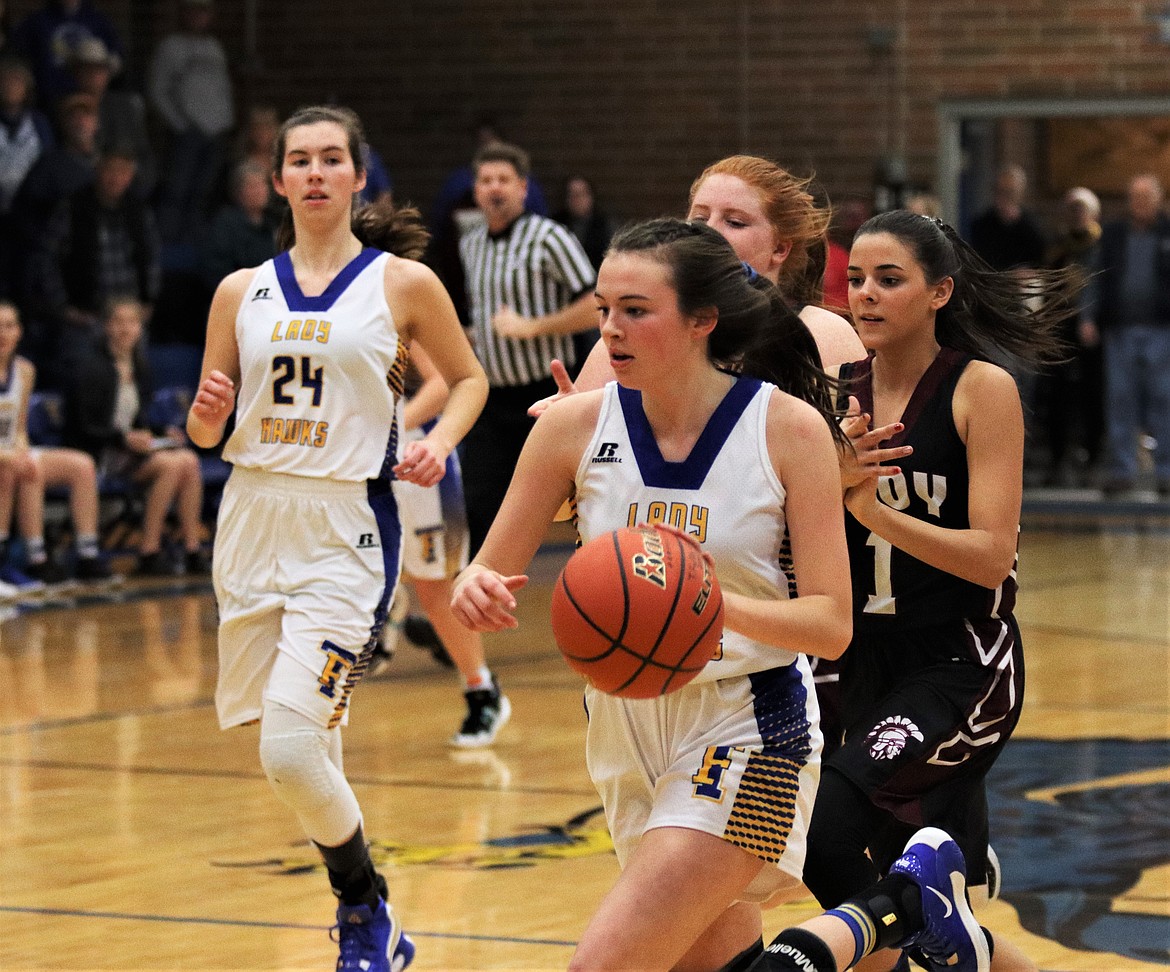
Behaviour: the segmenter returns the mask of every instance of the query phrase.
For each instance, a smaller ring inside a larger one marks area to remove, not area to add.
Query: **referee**
[[[564,225],[525,210],[529,161],[526,151],[499,141],[482,147],[474,157],[475,201],[485,218],[483,224],[467,232],[458,244],[466,283],[472,343],[490,382],[489,398],[476,424],[463,441],[462,454],[470,546],[473,553],[479,549],[502,502],[532,422],[526,411],[533,402],[557,392],[550,368],[553,358],[561,360],[572,373],[576,360],[572,334],[596,327],[597,311],[592,295],[596,274],[578,239]],[[520,337],[502,337],[501,328]]]

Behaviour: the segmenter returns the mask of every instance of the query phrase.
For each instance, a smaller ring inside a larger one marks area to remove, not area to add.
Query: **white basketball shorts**
[[[668,696],[646,700],[620,699],[586,688],[589,719],[586,750],[588,770],[601,797],[619,862],[623,868],[644,832],[659,827],[680,827],[708,833],[741,847],[767,864],[740,898],[761,903],[793,893],[801,883],[808,827],[820,774],[821,739],[815,694],[807,662],[802,658],[786,667],[686,686]]]
[[[401,533],[392,491],[386,486],[276,474],[236,467],[224,489],[214,546],[213,577],[219,609],[219,673],[215,703],[222,728],[258,720],[265,699],[278,702],[331,729],[346,717],[351,690],[363,674],[397,581],[401,557]]]

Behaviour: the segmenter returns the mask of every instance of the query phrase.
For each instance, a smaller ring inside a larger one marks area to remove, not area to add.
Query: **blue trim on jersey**
[[[385,586],[374,613],[374,622],[366,648],[371,649],[376,642],[387,617],[388,608],[399,582],[402,559],[402,525],[396,500],[388,480],[382,478],[367,481],[368,501],[373,512],[381,546],[385,579]]]
[[[713,463],[734,427],[763,383],[758,379],[739,377],[712,414],[687,458],[681,462],[669,462],[663,458],[642,406],[641,392],[618,386],[618,393],[627,429],[644,485],[648,487],[695,490],[701,487]]]
[[[812,751],[812,727],[807,714],[808,695],[799,668],[795,662],[785,666],[753,672],[748,675],[755,699],[754,706],[757,728],[766,752],[779,752],[802,763],[807,761]]]
[[[304,295],[297,281],[289,252],[285,251],[274,257],[274,265],[278,281],[289,310],[293,312],[324,312],[329,310],[353,281],[382,251],[366,247],[345,266],[329,284],[321,295],[310,297]]]

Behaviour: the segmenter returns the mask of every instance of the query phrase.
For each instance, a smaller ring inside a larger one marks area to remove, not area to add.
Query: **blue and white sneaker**
[[[366,905],[347,906],[343,904],[338,907],[336,929],[340,952],[336,968],[337,972],[401,972],[413,961],[415,946],[384,901],[379,899],[378,908],[373,911]]]
[[[987,874],[988,900],[995,900],[999,898],[1002,884],[1002,868],[998,856],[990,843],[987,848]]]
[[[11,565],[6,564],[0,567],[0,578],[3,582],[16,588],[22,594],[31,594],[45,590],[46,585],[44,581],[29,575],[15,567]]]
[[[898,946],[909,949],[914,959],[932,972],[990,972],[990,956],[987,941],[973,914],[966,893],[966,866],[961,850],[949,835],[940,829],[927,827],[920,830],[910,839],[902,855],[890,868],[890,874],[901,874],[911,879],[919,887],[925,927]]]

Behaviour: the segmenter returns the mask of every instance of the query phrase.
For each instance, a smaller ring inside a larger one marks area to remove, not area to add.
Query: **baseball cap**
[[[113,73],[117,73],[121,65],[120,58],[110,50],[100,38],[90,36],[82,39],[75,45],[70,54],[70,62],[75,64],[96,65],[105,66]]]

